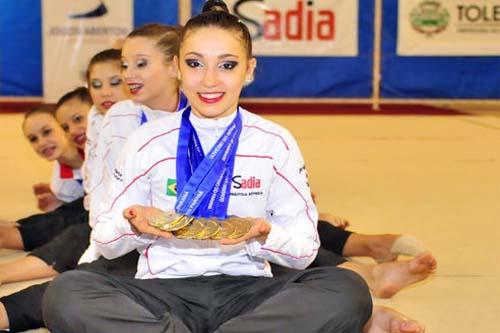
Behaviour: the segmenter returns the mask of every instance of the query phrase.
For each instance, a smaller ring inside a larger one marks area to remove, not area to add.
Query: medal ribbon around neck
[[[234,166],[235,158],[242,126],[241,114],[238,110],[235,118],[212,148],[206,156],[204,153],[199,138],[189,119],[192,108],[188,107],[183,113],[180,128],[176,162],[177,192],[176,213],[185,215],[199,217],[214,217],[224,220],[227,216],[227,209],[229,201],[230,189]]]

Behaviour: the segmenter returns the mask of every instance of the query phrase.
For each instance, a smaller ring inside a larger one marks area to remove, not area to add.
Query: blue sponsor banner
[[[398,9],[398,1],[384,1],[383,10],[382,56],[382,71],[381,98],[446,98],[453,99],[457,98],[484,99],[500,98],[500,75],[498,75],[500,67],[500,57],[496,56],[483,57],[475,56],[460,57],[454,56],[440,56],[436,57],[426,56],[397,56]]]
[[[1,0],[0,5],[0,43],[0,96],[43,96],[42,61],[42,45],[41,0]],[[178,24],[178,2],[161,0],[134,0],[134,26],[139,26],[147,23],[156,22],[171,24]]]
[[[7,96],[42,96],[42,74],[41,11],[41,0],[25,0],[21,1],[11,0],[5,0],[0,2],[0,39],[0,95]]]
[[[372,65],[374,0],[359,0],[359,10],[358,56],[352,56],[316,57],[296,56],[257,56],[258,62],[256,73],[255,82],[243,90],[243,97],[264,97],[271,98],[288,97],[292,98],[299,97],[306,98],[310,97],[327,98],[367,98],[372,96]],[[305,19],[308,19],[306,11],[310,10],[313,16],[317,14],[321,8],[316,8],[317,1],[289,0],[294,8],[302,6]],[[266,5],[266,0],[240,0],[233,3],[232,13],[239,2],[243,9],[244,5]],[[192,15],[200,14],[204,0],[192,0]],[[256,24],[246,21],[242,16],[242,20],[249,26]],[[287,13],[282,13],[283,18]]]
[[[178,1],[174,0],[134,0],[134,26],[138,27],[145,24],[154,22],[158,23],[171,24],[177,24],[179,20],[178,19]]]

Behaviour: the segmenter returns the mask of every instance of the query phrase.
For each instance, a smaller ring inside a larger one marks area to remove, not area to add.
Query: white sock
[[[421,241],[415,237],[411,236],[401,236],[394,242],[390,250],[391,253],[412,256],[417,256],[422,253],[426,251],[425,247]]]

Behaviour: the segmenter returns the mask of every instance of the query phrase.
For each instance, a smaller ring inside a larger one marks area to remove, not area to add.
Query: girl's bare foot
[[[418,322],[407,318],[400,313],[390,308],[381,306],[374,306],[372,316],[368,323],[365,326],[363,333],[425,333],[425,327]]]
[[[378,264],[373,268],[372,283],[369,284],[375,297],[390,298],[400,290],[407,286],[427,278],[429,274],[435,271],[437,264],[436,260],[430,252],[426,252],[408,261],[400,261]]]

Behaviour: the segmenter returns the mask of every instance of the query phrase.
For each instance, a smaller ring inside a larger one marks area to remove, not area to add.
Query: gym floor
[[[268,115],[264,116],[287,127],[295,136],[300,145],[307,164],[311,187],[316,194],[320,211],[347,218],[351,223],[351,230],[366,233],[398,233],[416,236],[421,239],[438,260],[438,268],[435,274],[425,281],[403,290],[390,300],[375,299],[375,303],[392,307],[425,324],[430,333],[447,333],[498,332],[496,319],[500,312],[500,243],[496,240],[500,233],[500,114],[491,113],[421,115],[409,114],[361,115]],[[0,152],[0,168],[3,198],[0,218],[13,220],[36,212],[35,202],[31,187],[36,182],[49,181],[51,166],[32,152],[21,131],[22,114],[0,114],[2,148]],[[38,281],[1,285],[0,295],[6,295]],[[1,250],[0,261],[6,261],[25,254],[20,252]],[[44,329],[29,332],[46,332]]]

